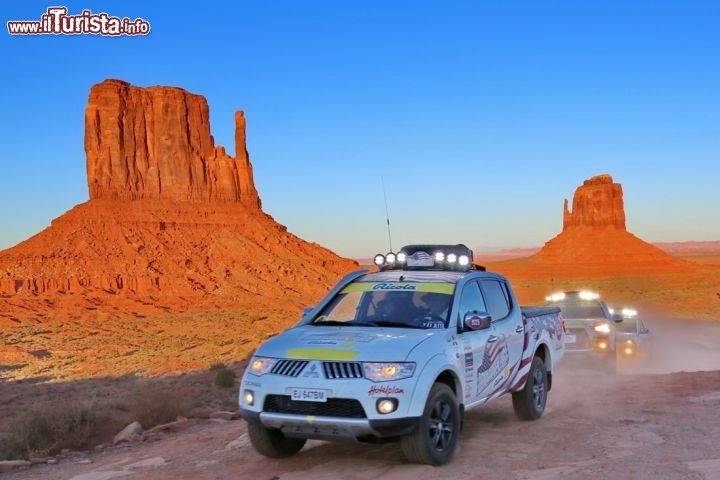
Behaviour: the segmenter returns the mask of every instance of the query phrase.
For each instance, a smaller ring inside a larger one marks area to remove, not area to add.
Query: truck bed
[[[526,307],[521,307],[522,314],[526,317],[536,317],[544,315],[556,313],[560,313],[561,309],[558,307],[544,307],[528,306]]]

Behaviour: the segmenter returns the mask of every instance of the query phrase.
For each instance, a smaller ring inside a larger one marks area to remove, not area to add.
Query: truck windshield
[[[579,302],[577,303],[559,303],[554,305],[560,307],[563,315],[566,319],[599,319],[606,318],[606,315],[598,303],[594,302]]]
[[[444,328],[447,324],[452,297],[452,291],[446,294],[447,286],[440,288],[443,292],[432,291],[432,289],[394,289],[388,284],[383,284],[386,289],[371,289],[372,285],[355,284],[340,292],[314,320],[314,325],[334,325],[395,327],[414,328]]]

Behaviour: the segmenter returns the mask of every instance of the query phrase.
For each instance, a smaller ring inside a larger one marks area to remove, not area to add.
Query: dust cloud
[[[706,321],[669,318],[656,314],[642,319],[650,330],[649,347],[646,356],[638,359],[636,364],[619,365],[619,373],[624,373],[623,366],[628,373],[664,374],[684,371],[689,372],[720,370],[720,321]]]

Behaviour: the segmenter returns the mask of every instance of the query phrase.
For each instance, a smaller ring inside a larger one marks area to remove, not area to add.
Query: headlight
[[[415,367],[415,363],[409,362],[387,363],[363,363],[364,373],[366,378],[374,382],[380,382],[398,380],[411,377],[413,375]]]
[[[250,372],[256,375],[262,375],[270,372],[275,365],[279,359],[258,356],[254,356],[251,360],[250,365]]]
[[[611,330],[609,324],[605,323],[601,323],[593,326],[593,331],[597,333],[605,334],[609,334]]]
[[[579,298],[583,300],[594,300],[599,298],[599,294],[598,293],[584,290],[579,292]]]

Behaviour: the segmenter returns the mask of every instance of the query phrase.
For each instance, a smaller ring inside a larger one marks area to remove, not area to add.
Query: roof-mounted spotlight
[[[377,254],[374,258],[374,264],[379,267],[381,267],[384,265],[385,261],[385,257],[381,254]]]

